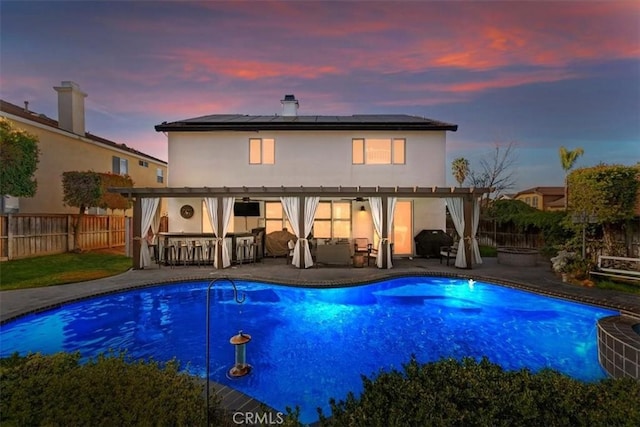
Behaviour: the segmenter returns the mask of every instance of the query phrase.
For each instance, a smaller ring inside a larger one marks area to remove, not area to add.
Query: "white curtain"
[[[382,268],[382,251],[383,245],[386,245],[387,259],[387,268],[392,268],[392,262],[391,245],[388,238],[384,239],[382,237],[382,214],[383,210],[382,205],[382,198],[378,197],[371,197],[369,201],[371,208],[373,221],[375,230],[379,237],[379,241],[377,251],[376,264],[378,268]],[[393,220],[397,198],[393,197],[388,198],[387,215],[387,226],[386,235],[390,236],[393,225]]]
[[[305,267],[310,267],[314,264],[309,247],[307,228],[307,224],[309,224],[309,233],[311,229],[318,205],[319,198],[315,197],[305,198],[304,215],[304,230],[306,234],[300,237],[300,205],[298,197],[280,197],[280,201],[289,222],[293,228],[293,233],[298,238],[296,244],[293,248],[293,256],[290,263],[300,268],[300,258],[301,248],[304,244],[304,263]],[[317,199],[314,204],[310,204],[309,199]],[[310,211],[313,207],[313,212]]]
[[[455,227],[459,237],[459,241],[458,246],[455,266],[461,268],[466,268],[466,259],[464,247],[464,230],[465,226],[464,219],[463,202],[462,198],[456,197],[447,197],[445,200]]]
[[[140,266],[143,268],[151,265],[151,259],[148,246],[147,235],[157,211],[159,203],[159,198],[141,198],[141,236],[139,236],[141,244],[140,257]]]
[[[158,244],[158,235],[161,222],[162,214],[158,205],[158,209],[157,209],[152,221],[151,226],[153,237],[152,243],[154,244]]]
[[[227,233],[235,199],[234,197],[223,197],[222,199],[223,219],[222,217],[223,228],[220,234],[217,229],[218,219],[217,208],[218,210],[218,203],[217,198],[210,197],[204,199],[207,208],[209,220],[216,238],[214,238],[215,247],[214,256],[214,268],[219,268],[218,263],[218,251],[222,246],[222,267],[225,268],[231,266],[229,251],[227,245],[224,244],[224,239]]]
[[[472,259],[474,263],[478,264],[482,264],[482,261],[479,249],[479,245],[477,239],[477,233],[479,225],[480,209],[480,198],[475,198],[473,206],[474,211],[473,211],[472,234]]]
[[[311,233],[314,222],[316,211],[319,203],[320,197],[306,197],[305,200],[304,234],[305,232],[304,238],[300,238],[298,239],[304,247],[304,252],[305,268],[313,267],[313,261],[309,245],[307,238]]]

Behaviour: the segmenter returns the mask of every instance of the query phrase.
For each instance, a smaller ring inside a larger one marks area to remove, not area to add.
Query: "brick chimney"
[[[62,81],[60,86],[54,88],[58,93],[58,120],[60,128],[83,136],[85,135],[85,121],[84,98],[88,95],[81,91],[79,85],[70,81]]]
[[[297,111],[299,107],[299,103],[298,102],[293,94],[289,94],[284,96],[284,98],[281,102],[283,109],[282,116],[297,116]]]

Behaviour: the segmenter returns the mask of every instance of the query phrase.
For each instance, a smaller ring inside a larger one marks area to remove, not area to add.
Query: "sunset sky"
[[[86,128],[90,133],[126,144],[166,161],[166,137],[153,129],[158,123],[218,113],[280,114],[283,95],[293,93],[300,102],[300,115],[411,114],[459,124],[459,131],[447,133],[447,161],[466,156],[474,169],[479,159],[490,157],[495,144],[517,143],[516,191],[539,185],[562,185],[563,174],[558,155],[559,146],[584,148],[585,154],[575,166],[590,166],[601,162],[631,165],[640,160],[640,1],[552,1],[471,1],[286,1],[220,2],[150,1],[68,2],[0,1],[0,98],[18,105],[28,100],[30,109],[57,120],[57,95],[53,88],[66,80],[77,82],[86,93]],[[448,184],[455,182],[449,173]]]

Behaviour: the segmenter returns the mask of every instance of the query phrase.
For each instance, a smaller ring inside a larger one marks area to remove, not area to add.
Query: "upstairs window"
[[[122,175],[127,175],[128,173],[128,160],[117,156],[112,156],[112,173]]]
[[[140,160],[138,162],[139,166],[146,167],[150,166],[148,165],[150,164],[146,161]]]
[[[164,183],[164,176],[163,169],[159,168],[157,168],[157,183]]]
[[[275,164],[275,140],[271,138],[251,138],[249,141],[249,164]]]
[[[406,144],[406,140],[402,138],[369,138],[365,139],[361,138],[352,139],[352,164],[405,164],[406,160],[405,150]]]

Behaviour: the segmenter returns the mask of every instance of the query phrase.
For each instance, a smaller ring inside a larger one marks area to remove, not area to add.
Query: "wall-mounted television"
[[[234,205],[234,217],[260,217],[260,202],[236,202]]]

